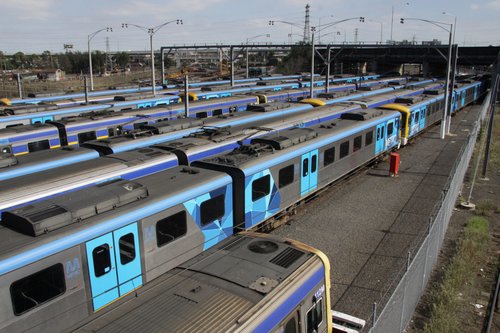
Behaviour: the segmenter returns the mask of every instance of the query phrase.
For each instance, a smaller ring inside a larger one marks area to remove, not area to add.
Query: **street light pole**
[[[102,31],[106,30],[107,32],[111,32],[113,31],[111,27],[107,27],[96,31],[88,35],[88,48],[89,66],[90,86],[90,90],[92,91],[94,90],[93,79],[92,60],[92,56],[91,51],[90,42],[96,35]]]
[[[153,38],[154,34],[162,28],[167,25],[174,22],[179,25],[184,23],[180,18],[175,20],[169,21],[157,26],[150,28],[134,24],[128,23],[122,23],[122,28],[128,28],[129,25],[136,27],[144,31],[149,34],[150,40],[150,46],[151,66],[151,70],[152,90],[153,96],[156,96],[156,89],[155,74],[154,59]],[[163,83],[163,77],[162,80]]]
[[[315,27],[311,27],[311,43],[312,47],[311,60],[311,67],[310,86],[310,98],[313,98],[314,88],[314,69],[315,47],[314,34],[316,29]]]
[[[456,72],[456,66],[458,54],[458,44],[454,47],[455,53],[454,51],[453,67],[451,70],[452,75],[451,76],[451,91],[454,91]],[[452,45],[455,45],[455,35],[457,27],[457,16],[453,14],[447,12],[443,12],[444,15],[454,16],[453,33],[452,41]],[[448,112],[447,119],[447,134],[450,134],[451,126],[451,105],[450,107],[450,112]]]
[[[448,119],[447,118],[448,114],[451,118],[451,108],[449,108],[451,90],[452,92],[454,87],[450,87],[451,58],[452,44],[452,40],[453,24],[417,18],[401,18],[399,23],[404,24],[404,20],[413,20],[425,22],[436,26],[448,32],[449,34],[448,52],[447,65],[445,85],[445,104],[443,112],[443,120],[442,118],[440,133],[441,139],[445,138],[447,123]],[[449,30],[441,25],[449,25],[450,29]],[[448,127],[450,126],[448,123]]]
[[[246,48],[245,46],[246,52],[246,77],[248,80],[249,76],[249,54],[248,47],[249,49],[248,42],[259,37],[265,37],[270,38],[270,34],[260,34],[262,35],[257,35],[252,37],[246,38]]]

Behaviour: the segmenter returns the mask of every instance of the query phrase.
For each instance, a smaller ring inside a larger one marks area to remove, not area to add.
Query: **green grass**
[[[494,213],[498,213],[499,209],[498,205],[492,200],[485,200],[480,202],[476,205],[476,209],[474,210],[474,214],[480,216],[490,216]]]
[[[459,242],[456,254],[445,270],[444,277],[441,284],[432,295],[432,303],[431,318],[424,328],[424,332],[429,333],[458,332],[462,332],[459,315],[461,308],[467,305],[461,295],[465,293],[464,287],[469,285],[486,256],[489,240],[489,223],[484,217],[472,217],[469,221]]]

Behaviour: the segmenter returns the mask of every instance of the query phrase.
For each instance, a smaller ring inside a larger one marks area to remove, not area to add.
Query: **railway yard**
[[[451,136],[441,141],[439,137],[439,127],[435,127],[420,136],[410,145],[400,150],[401,162],[399,177],[389,177],[389,160],[386,160],[366,168],[322,193],[315,199],[302,208],[291,218],[290,222],[273,232],[280,236],[299,240],[322,250],[332,259],[332,289],[333,307],[338,310],[355,315],[369,322],[373,317],[374,303],[383,308],[399,281],[408,263],[416,253],[429,230],[429,221],[433,212],[438,204],[457,159],[462,158],[461,152],[474,122],[478,120],[480,105],[467,108],[453,118],[452,131],[456,136]]]
[[[0,119],[0,238],[5,239],[0,248],[0,332],[76,331],[81,332],[173,332],[182,331],[331,332],[333,326],[341,332],[404,332],[432,274],[482,124],[496,98],[491,95],[490,76],[469,75],[457,78],[448,96],[444,79],[430,77],[375,74],[331,76],[295,75],[194,83],[190,87],[172,86],[159,87],[154,95],[142,88],[1,100]],[[446,109],[452,114],[448,135],[440,124]]]

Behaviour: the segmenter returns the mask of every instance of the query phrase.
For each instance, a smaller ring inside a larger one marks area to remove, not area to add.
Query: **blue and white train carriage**
[[[70,193],[64,196],[31,204],[15,211],[3,214],[0,236],[3,240],[0,252],[0,296],[4,299],[0,317],[0,331],[62,331],[88,317],[195,255],[212,246],[233,233],[232,192],[231,178],[225,174],[208,170],[177,167],[164,172],[158,177],[140,179],[141,183],[126,181],[118,181]]]
[[[231,175],[234,185],[234,214],[237,227],[244,229],[252,228],[268,218],[280,212],[300,200],[381,154],[396,147],[399,141],[399,112],[368,109],[342,114],[340,118],[329,123],[310,128],[297,128],[253,139],[251,145],[244,145],[230,153],[194,162],[193,166],[221,171]]]

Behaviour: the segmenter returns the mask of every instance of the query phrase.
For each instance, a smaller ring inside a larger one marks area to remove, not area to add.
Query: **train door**
[[[378,154],[384,151],[385,149],[385,129],[386,125],[384,124],[379,124],[376,128],[376,138],[375,149],[375,153]]]
[[[315,150],[308,153],[303,154],[301,158],[301,196],[305,195],[317,187],[318,171],[318,150]]]
[[[117,230],[101,236],[86,243],[86,251],[94,312],[120,297],[142,285],[142,281],[140,255],[137,223],[134,223]]]
[[[419,124],[420,130],[423,130],[425,128],[426,116],[426,107],[424,107],[420,109],[420,115]]]

